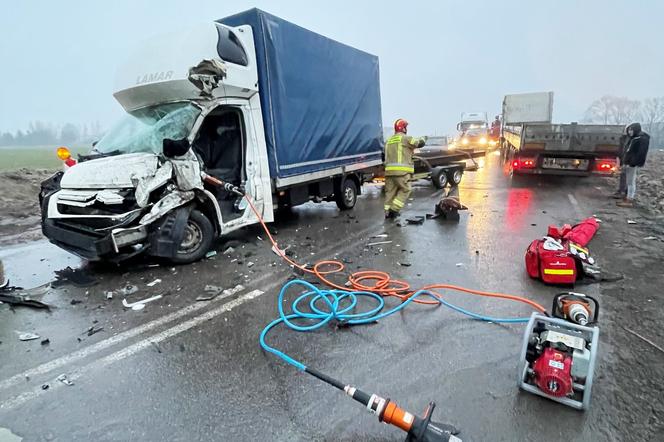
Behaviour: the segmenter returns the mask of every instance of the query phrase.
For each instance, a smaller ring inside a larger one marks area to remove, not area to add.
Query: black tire
[[[335,201],[337,205],[340,210],[348,210],[352,209],[355,205],[357,201],[358,189],[357,185],[353,179],[348,178],[344,178],[337,192],[335,192]]]
[[[433,184],[435,188],[439,189],[443,189],[447,185],[449,181],[444,169],[440,168],[435,168],[432,170],[431,179]]]
[[[463,170],[459,168],[460,169],[455,169],[449,172],[450,177],[449,175],[448,179],[453,186],[454,186],[458,185],[461,181],[463,176]]]
[[[211,247],[215,237],[214,229],[209,219],[198,210],[192,210],[186,225],[182,242],[178,247],[176,254],[170,261],[179,264],[188,264],[202,259]]]

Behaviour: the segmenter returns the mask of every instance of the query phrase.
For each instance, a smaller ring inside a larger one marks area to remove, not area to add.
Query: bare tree
[[[592,103],[586,112],[585,120],[592,122],[604,124],[627,124],[632,122],[638,117],[641,104],[638,100],[632,100],[626,97],[620,97],[605,95]]]
[[[634,122],[638,117],[641,104],[638,100],[632,100],[625,97],[617,97],[614,101],[612,109],[612,115],[611,122],[614,124],[620,124],[625,125]]]
[[[655,97],[644,100],[641,110],[641,118],[644,129],[648,132],[655,132],[658,126],[664,123],[664,97]]]
[[[611,113],[612,104],[615,97],[606,95],[594,101],[587,110],[585,118],[588,122],[593,122],[605,124],[609,124],[609,120]]]

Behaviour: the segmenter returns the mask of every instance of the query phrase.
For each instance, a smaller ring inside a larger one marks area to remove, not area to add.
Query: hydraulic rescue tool
[[[436,403],[431,402],[421,418],[398,407],[394,401],[374,394],[369,394],[353,386],[345,384],[301,362],[267,343],[266,337],[274,327],[282,324],[293,330],[304,332],[316,330],[333,321],[340,325],[349,326],[373,323],[402,310],[412,303],[437,306],[443,305],[478,320],[496,323],[532,323],[534,318],[512,317],[504,318],[487,316],[472,312],[446,301],[438,290],[455,290],[475,295],[519,302],[530,306],[539,312],[538,318],[550,319],[544,307],[526,298],[507,294],[480,291],[447,284],[435,284],[426,286],[418,290],[412,290],[407,282],[392,279],[387,273],[378,271],[360,271],[349,275],[347,283],[342,285],[329,280],[330,275],[344,270],[344,264],[338,261],[320,261],[312,266],[300,264],[292,260],[280,249],[253,203],[243,189],[208,175],[202,175],[205,182],[244,197],[259,220],[272,245],[272,250],[297,270],[316,277],[331,289],[321,289],[306,281],[297,279],[291,280],[282,287],[278,299],[279,316],[264,328],[259,339],[261,347],[302,372],[307,373],[345,393],[378,417],[379,422],[393,425],[407,432],[406,442],[430,442],[461,441],[455,435],[459,432],[454,426],[430,421]],[[580,299],[573,298],[571,293],[555,298],[560,305],[553,311],[582,322],[583,314],[580,310],[584,305],[588,306],[585,318],[596,318],[597,305],[592,298],[576,295]],[[287,306],[285,294],[294,286],[300,286],[299,294],[292,303],[290,312],[284,311]],[[400,304],[386,310],[385,301],[388,296],[401,300]],[[357,311],[361,299],[368,299],[371,305],[366,311]],[[589,313],[591,309],[585,299],[593,301],[595,316]],[[563,324],[568,321],[559,319]]]
[[[551,317],[536,312],[532,314],[525,331],[519,365],[519,387],[524,390],[580,410],[589,409],[594,369],[598,347],[599,329],[596,324],[598,319],[599,305],[595,299],[586,295],[571,292],[557,295],[553,301]]]

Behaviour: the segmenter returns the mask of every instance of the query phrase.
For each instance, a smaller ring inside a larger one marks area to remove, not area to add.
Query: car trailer
[[[423,150],[414,155],[414,170],[413,179],[431,179],[434,186],[439,189],[445,188],[448,184],[453,187],[458,185],[461,181],[464,171],[472,171],[477,170],[479,166],[474,159],[486,155],[486,150],[476,149],[465,149],[445,150],[441,149],[431,150]],[[467,165],[465,160],[470,160],[472,164]]]

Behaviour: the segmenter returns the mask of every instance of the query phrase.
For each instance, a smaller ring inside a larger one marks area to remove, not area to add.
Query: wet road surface
[[[27,440],[347,440],[404,440],[404,433],[382,424],[342,394],[261,351],[257,337],[264,326],[278,315],[276,301],[280,288],[294,273],[272,253],[259,227],[251,227],[217,243],[218,255],[190,266],[153,265],[145,262],[121,268],[86,264],[44,242],[1,251],[0,257],[13,284],[32,287],[55,280],[54,271],[71,266],[94,278],[96,284],[80,288],[64,280],[42,298],[55,307],[49,312],[0,305],[0,425]],[[269,338],[270,343],[315,368],[371,392],[395,399],[404,409],[421,414],[431,399],[437,403],[434,419],[460,426],[462,440],[631,440],[647,440],[661,422],[661,406],[644,413],[626,413],[624,403],[612,398],[627,392],[639,397],[638,385],[614,378],[613,365],[632,356],[616,350],[611,335],[603,334],[592,407],[585,414],[517,390],[516,367],[524,325],[497,325],[474,321],[444,307],[413,306],[374,325],[337,329],[333,325],[309,334],[278,328]],[[598,195],[606,184],[600,179],[526,179],[509,182],[491,154],[487,167],[465,175],[460,189],[461,201],[471,208],[456,222],[429,220],[419,226],[383,222],[381,187],[368,184],[354,211],[341,213],[333,203],[306,204],[273,224],[280,247],[291,246],[299,263],[332,258],[345,259],[348,270],[382,269],[416,287],[437,282],[523,295],[548,307],[557,289],[526,278],[522,256],[529,241],[544,234],[549,224],[571,223],[596,213],[606,202]],[[529,316],[532,310],[523,305],[449,292],[446,298],[471,310],[498,316]],[[431,213],[440,193],[424,181],[417,184],[403,216]],[[160,294],[164,296],[137,312],[122,306],[122,294],[107,300],[107,292],[132,284],[140,290],[126,298],[129,302]],[[242,290],[204,302],[196,301],[208,284],[227,289],[242,285]],[[602,300],[602,285],[594,284],[577,288]],[[600,234],[601,260],[611,260],[611,251]],[[42,338],[22,343],[17,332],[36,332]],[[653,370],[661,372],[662,359],[651,353]],[[609,306],[602,319],[611,324],[616,314]],[[63,373],[75,383],[70,387],[55,379]],[[88,336],[90,326],[104,329]],[[392,243],[368,247],[378,240]],[[371,238],[384,232],[388,238]],[[231,245],[233,253],[222,253]]]

